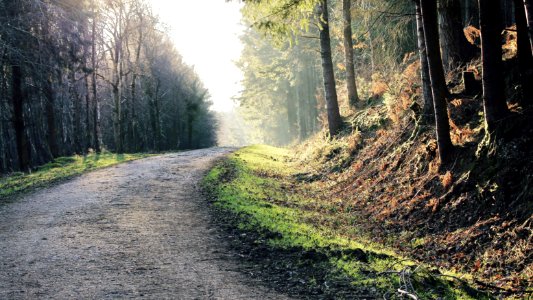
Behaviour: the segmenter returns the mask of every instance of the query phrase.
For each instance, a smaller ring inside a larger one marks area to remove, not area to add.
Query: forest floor
[[[301,150],[296,151],[265,146],[254,146],[241,149],[218,148],[161,155],[133,161],[91,172],[56,185],[20,195],[13,200],[0,205],[0,298],[13,299],[53,298],[254,299],[442,299],[491,299],[500,296],[473,277],[473,272],[446,264],[446,256],[441,253],[433,259],[434,246],[424,234],[417,236],[403,229],[390,233],[387,226],[397,228],[398,224],[386,224],[370,216],[343,192],[335,188],[344,182],[339,176],[354,178],[353,174],[337,173],[338,164],[346,165],[343,152],[334,143],[325,145],[317,157],[302,155]],[[301,172],[319,166],[330,168],[332,173],[319,171]],[[520,293],[505,293],[509,299],[519,299],[528,294]],[[368,182],[378,189],[381,183]],[[332,160],[331,152],[339,158]]]
[[[337,164],[351,164],[322,153],[325,161],[305,159],[301,151],[264,146],[251,146],[239,150],[218,164],[204,179],[204,187],[216,207],[214,214],[233,236],[233,245],[248,264],[253,277],[266,279],[277,291],[287,293],[291,296],[324,299],[435,299],[492,299],[502,297],[510,299],[526,299],[531,290],[512,290],[496,286],[499,282],[483,276],[486,270],[501,280],[506,275],[527,286],[529,272],[513,264],[507,257],[519,257],[512,247],[500,247],[500,257],[485,256],[489,253],[471,246],[462,254],[474,261],[466,263],[448,258],[458,246],[453,243],[477,238],[468,233],[477,231],[467,226],[468,231],[452,241],[438,241],[440,246],[454,249],[443,252],[432,243],[438,236],[406,218],[401,218],[406,224],[388,223],[371,214],[376,210],[380,213],[403,208],[394,206],[382,189],[386,187],[383,182],[372,182],[383,177],[373,175],[367,179],[364,174],[353,174],[353,170],[360,172],[360,168],[346,168],[346,172],[338,172]],[[364,180],[370,183],[362,191],[342,187],[347,180]],[[435,215],[430,209],[427,214],[420,210],[410,218],[426,218],[425,224],[436,226]],[[351,198],[365,196],[366,190],[370,198],[361,204]],[[318,166],[331,167],[333,171],[307,171]],[[399,183],[395,188],[407,198],[408,194]],[[522,241],[515,237],[514,247],[521,247]],[[476,211],[463,211],[462,215],[469,216]],[[342,157],[344,152],[332,150],[334,154]],[[479,245],[486,245],[485,239],[478,239]],[[448,237],[461,233],[449,231]],[[323,147],[336,148],[327,143]],[[354,157],[348,152],[347,158]],[[523,261],[527,266],[528,258]]]
[[[233,150],[225,148],[216,148],[157,156],[118,165],[79,176],[67,182],[39,190],[0,206],[0,299],[68,298],[99,299],[118,298],[191,299],[284,299],[288,297],[272,290],[244,273],[227,240],[227,232],[219,229],[212,221],[205,199],[199,192],[198,183],[214,160]]]

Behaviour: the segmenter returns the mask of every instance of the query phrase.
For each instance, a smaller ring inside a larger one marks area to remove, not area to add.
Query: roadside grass
[[[377,294],[393,296],[398,295],[398,288],[417,295],[421,299],[489,299],[490,297],[471,288],[462,280],[446,279],[460,275],[444,272],[399,255],[390,248],[371,241],[367,238],[369,234],[360,231],[352,225],[351,219],[358,217],[348,210],[322,204],[320,200],[313,198],[313,189],[317,188],[311,183],[297,181],[300,166],[294,161],[290,150],[260,145],[256,145],[241,149],[216,165],[204,178],[203,187],[215,200],[215,206],[225,212],[234,215],[236,220],[234,226],[243,232],[255,232],[258,237],[254,243],[263,244],[273,251],[285,251],[289,249],[301,249],[305,252],[313,251],[320,254],[324,261],[320,266],[333,269],[332,273],[341,272],[349,277],[352,285],[373,289]]]
[[[121,163],[148,157],[154,154],[116,154],[108,152],[103,152],[99,154],[90,154],[82,156],[78,155],[69,157],[60,157],[51,162],[39,167],[34,171],[28,174],[19,172],[0,177],[0,200],[15,197],[37,188],[45,187],[50,185],[86,172],[115,165]]]

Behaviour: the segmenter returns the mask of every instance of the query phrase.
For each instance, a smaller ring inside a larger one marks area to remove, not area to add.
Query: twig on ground
[[[396,290],[401,294],[409,297],[410,298],[414,300],[418,300],[418,297],[415,295],[401,289]]]

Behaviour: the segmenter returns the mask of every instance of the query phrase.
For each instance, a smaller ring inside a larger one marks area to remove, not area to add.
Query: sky
[[[232,98],[237,95],[241,89],[240,83],[242,78],[240,70],[235,66],[234,62],[239,59],[242,47],[239,37],[245,28],[240,24],[241,17],[240,12],[241,4],[236,0],[229,2],[222,0],[150,0],[155,12],[159,14],[161,21],[171,27],[171,36],[178,50],[186,63],[193,66],[211,95],[214,111],[231,111],[234,106]]]

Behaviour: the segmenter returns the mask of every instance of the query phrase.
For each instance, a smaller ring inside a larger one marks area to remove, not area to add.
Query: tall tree
[[[320,43],[322,66],[324,84],[329,132],[332,137],[340,131],[342,124],[338,103],[333,66],[329,27],[328,8],[328,0],[319,0],[318,9],[320,32]]]
[[[26,135],[26,126],[24,118],[24,101],[22,81],[23,81],[23,76],[22,67],[15,61],[11,67],[12,75],[11,73],[12,80],[11,84],[12,90],[13,120],[16,138],[17,151],[19,162],[19,169],[26,171],[30,168],[30,152],[28,139]]]
[[[288,143],[289,143],[298,136],[298,130],[297,107],[297,90],[294,85],[291,84],[291,80],[287,80],[286,85],[287,89],[286,96],[286,108],[287,112],[288,130]]]
[[[348,101],[351,107],[354,108],[359,100],[356,85],[355,71],[354,60],[354,53],[352,35],[351,5],[351,0],[343,0],[343,29],[344,40],[343,38],[344,46],[346,69],[346,82],[348,94]]]
[[[99,15],[97,9],[96,0],[92,0],[91,5],[92,10],[91,17],[92,15],[91,34],[91,65],[92,77],[91,84],[93,111],[93,146],[96,153],[100,153],[102,143],[100,127],[100,103],[97,92],[97,49],[97,24]]]
[[[524,4],[527,17],[528,30],[530,42],[532,49],[531,49],[533,53],[533,0],[524,0]]]
[[[531,83],[533,82],[533,58],[531,49],[532,49],[528,36],[527,21],[524,3],[522,0],[514,0],[515,8],[515,16],[517,35],[517,54],[519,62],[520,76],[520,80],[522,92],[522,98],[523,105],[530,106],[533,102],[533,87]]]
[[[421,72],[422,92],[423,99],[424,103],[423,108],[423,113],[422,120],[425,124],[429,124],[434,122],[434,110],[433,99],[430,76],[428,59],[424,31],[422,14],[420,6],[420,0],[415,0],[416,13],[417,33],[419,52],[420,68]]]
[[[11,101],[13,112],[13,127],[15,132],[19,169],[26,171],[30,168],[30,146],[26,132],[26,124],[24,116],[25,99],[23,90],[24,74],[23,69],[24,59],[25,41],[28,37],[23,34],[28,32],[25,28],[21,10],[23,9],[24,5],[14,1],[10,1],[5,4],[6,14],[10,21],[9,25],[13,28],[9,38],[11,39],[12,47],[15,51],[11,50],[9,56],[9,61],[11,72]]]
[[[113,111],[114,145],[116,153],[122,153],[124,150],[124,118],[123,105],[124,79],[126,75],[125,63],[126,35],[130,33],[130,25],[132,14],[131,7],[127,1],[121,0],[114,0],[106,3],[108,11],[106,30],[107,34],[106,45],[111,63],[111,78],[107,82],[111,85],[113,97]]]
[[[447,105],[446,98],[447,92],[443,67],[440,53],[436,1],[420,1],[421,8],[427,56],[428,60],[433,99],[436,125],[436,134],[439,151],[439,157],[442,163],[446,164],[450,160],[453,149],[453,145],[451,141]]]
[[[485,119],[485,126],[486,132],[491,138],[503,119],[509,113],[505,98],[503,77],[501,75],[503,71],[502,54],[500,26],[501,22],[501,13],[499,3],[491,0],[479,0],[480,25],[483,69],[482,72],[483,98],[483,103]]]
[[[467,63],[472,59],[475,53],[475,47],[468,42],[463,32],[463,25],[461,13],[462,9],[461,5],[463,1],[461,0],[438,0],[438,9],[440,20],[439,24],[440,42],[442,53],[442,59],[445,70],[449,70]]]

